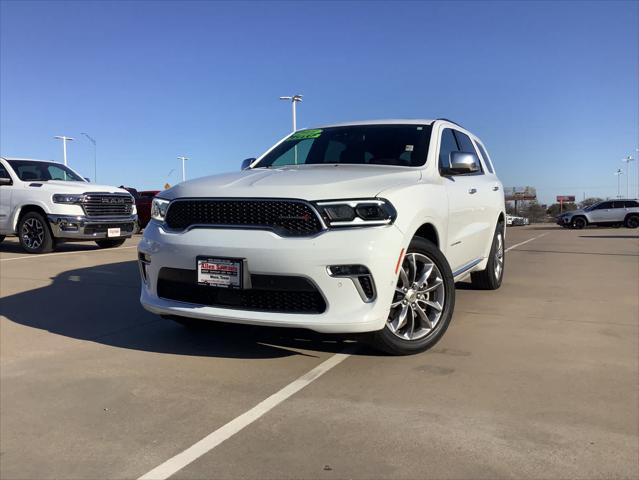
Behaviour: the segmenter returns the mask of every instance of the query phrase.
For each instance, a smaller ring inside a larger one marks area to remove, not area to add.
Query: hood
[[[53,193],[72,194],[79,194],[87,192],[116,193],[128,193],[126,190],[112,186],[106,185],[74,181],[48,180],[50,181],[28,181],[23,183],[28,186],[33,185],[32,188],[36,188],[39,190],[49,191]]]
[[[584,213],[586,212],[585,209],[576,209],[578,210],[573,210],[564,212],[558,216],[566,215],[570,215],[571,216],[580,213]]]
[[[375,197],[379,192],[403,183],[415,183],[421,179],[420,169],[371,165],[304,165],[267,169],[251,169],[238,172],[211,176],[184,182],[158,195],[163,198],[169,199],[189,197],[248,197],[297,198],[311,201],[346,198],[362,198]]]

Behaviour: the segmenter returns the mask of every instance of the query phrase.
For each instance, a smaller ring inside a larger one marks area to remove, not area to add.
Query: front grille
[[[318,314],[325,312],[326,305],[322,296],[314,285],[308,280],[302,277],[271,275],[251,275],[252,289],[241,290],[197,285],[197,275],[195,270],[178,269],[163,267],[159,273],[157,287],[158,296],[166,299],[202,305],[233,309],[285,313]]]
[[[82,206],[87,216],[92,217],[115,216],[120,216],[131,215],[133,210],[133,200],[131,196],[125,193],[119,194],[116,193],[112,194],[86,193],[82,202]]]
[[[107,233],[107,229],[114,228],[120,228],[122,233],[131,233],[133,230],[134,223],[101,223],[99,224],[89,224],[85,226],[84,231],[85,234],[100,234]]]
[[[175,201],[170,204],[165,220],[168,227],[177,230],[183,230],[192,226],[230,227],[264,229],[273,231],[283,236],[309,236],[322,231],[322,225],[313,207],[301,200],[224,199],[189,199]]]

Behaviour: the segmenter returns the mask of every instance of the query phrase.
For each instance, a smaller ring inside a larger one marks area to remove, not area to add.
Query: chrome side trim
[[[454,272],[453,273],[453,277],[456,277],[466,272],[478,264],[483,260],[482,258],[478,258],[478,259],[472,261],[464,265]]]

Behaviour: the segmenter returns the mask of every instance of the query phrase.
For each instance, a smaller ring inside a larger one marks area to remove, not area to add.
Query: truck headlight
[[[54,194],[52,198],[54,203],[65,204],[77,204],[82,202],[84,198],[84,194]]]
[[[151,217],[156,220],[163,222],[170,202],[167,200],[155,197],[157,198],[153,198],[151,208]]]
[[[324,201],[317,202],[316,205],[325,223],[330,227],[370,226],[379,225],[384,225],[392,223],[396,217],[396,211],[392,205],[387,201],[383,199],[358,199],[356,200]]]

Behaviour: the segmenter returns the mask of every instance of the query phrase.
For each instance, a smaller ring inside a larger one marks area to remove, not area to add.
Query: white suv
[[[407,354],[425,350],[435,344],[448,327],[454,310],[455,282],[470,275],[476,288],[497,289],[503,277],[505,212],[502,186],[479,138],[451,121],[441,120],[393,120],[350,123],[298,131],[283,139],[259,158],[245,160],[242,171],[188,181],[163,192],[153,201],[152,219],[138,248],[142,283],[141,302],[146,309],[188,325],[204,320],[303,328],[332,333],[368,332],[367,337],[379,348],[393,354]]]
[[[76,172],[62,164],[48,161],[0,157],[0,242],[8,235],[17,235],[23,249],[30,253],[44,253],[52,250],[59,241],[94,240],[100,248],[120,246],[132,234],[137,217],[133,197],[124,189],[90,183]]]

